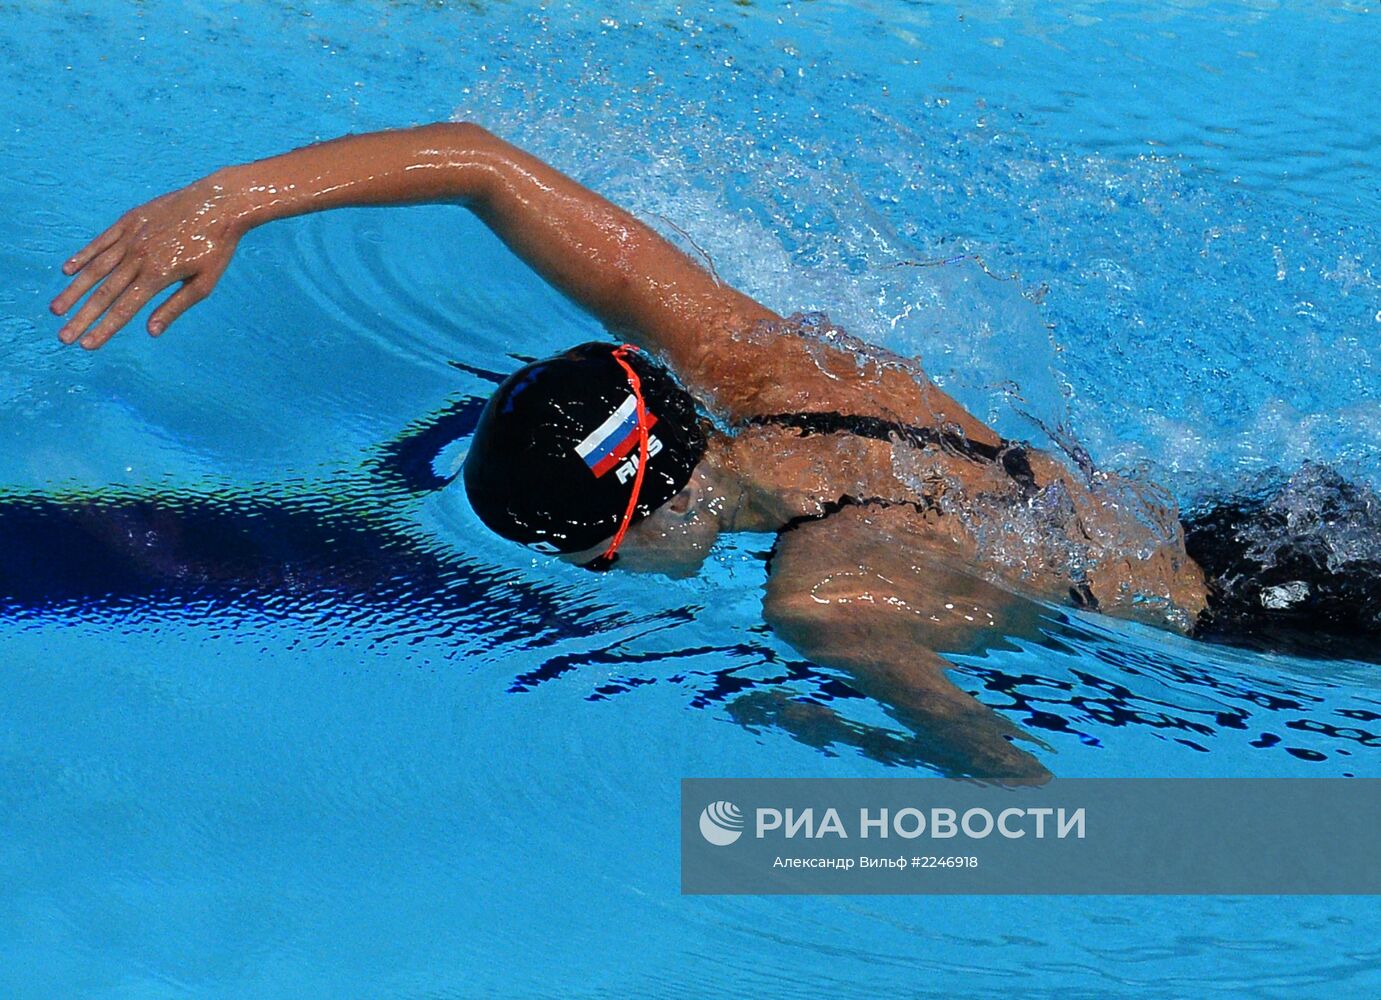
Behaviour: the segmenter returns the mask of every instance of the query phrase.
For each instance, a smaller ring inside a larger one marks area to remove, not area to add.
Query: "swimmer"
[[[917,362],[862,342],[816,319],[782,316],[722,282],[629,213],[474,123],[447,123],[336,139],[216,173],[129,211],[63,265],[72,282],[51,304],[60,316],[88,297],[58,333],[64,343],[99,349],[161,291],[178,286],[146,321],[156,337],[214,289],[246,231],[276,219],[337,207],[456,202],[468,208],[544,279],[605,324],[616,342],[585,344],[519,369],[502,382],[478,418],[461,476],[478,519],[502,537],[583,567],[694,575],[722,532],[775,533],[762,612],[771,628],[806,658],[847,674],[854,689],[884,705],[919,741],[921,756],[947,773],[1012,784],[1043,782],[1050,772],[1015,741],[1031,738],[950,682],[942,654],[977,654],[1011,636],[1035,636],[1052,602],[1194,633],[1215,623],[1215,597],[1227,589],[1192,557],[1174,504],[1116,476],[1003,438],[930,381]],[[835,726],[829,708],[784,711],[804,725]],[[1260,587],[1287,604],[1299,589]]]

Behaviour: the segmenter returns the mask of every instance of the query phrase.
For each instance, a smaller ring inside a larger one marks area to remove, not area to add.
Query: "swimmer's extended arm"
[[[800,526],[778,538],[764,604],[764,616],[776,634],[817,664],[846,672],[852,687],[881,704],[913,734],[892,746],[953,776],[964,776],[1010,784],[1041,784],[1051,777],[1041,762],[1011,741],[1032,737],[954,685],[944,673],[953,667],[934,651],[981,647],[987,633],[998,639],[1006,630],[1029,631],[1031,624],[1018,620],[1030,610],[1024,602],[1014,603],[987,583],[905,545],[892,546],[874,531],[863,537],[826,519]],[[797,712],[796,723],[837,742],[867,743],[861,732],[821,709],[811,713]]]
[[[886,708],[913,735],[892,742],[910,757],[936,767],[950,777],[968,777],[1010,785],[1043,784],[1051,776],[1037,759],[1010,741],[1027,736],[1017,727],[958,688],[944,674],[953,666],[929,649],[904,640],[884,649],[890,627],[896,624],[895,613],[875,608],[840,614],[799,606],[791,610],[769,606],[766,611],[775,631],[815,664],[847,672],[849,685]],[[849,726],[832,713],[816,713],[825,717],[812,720],[819,731],[855,729],[851,739],[836,737],[837,742],[855,743],[866,749],[865,730]]]
[[[337,207],[455,201],[465,204],[545,279],[608,325],[669,354],[674,364],[712,346],[714,331],[730,331],[775,315],[748,297],[720,283],[644,223],[532,156],[470,123],[443,124],[345,137],[241,166],[227,168],[130,211],[65,263],[63,270],[74,280],[52,303],[53,312],[64,315],[86,292],[98,287],[60,332],[61,340],[99,348],[159,292],[178,282],[183,284],[149,319],[148,332],[156,335],[215,286],[245,231],[271,220]]]

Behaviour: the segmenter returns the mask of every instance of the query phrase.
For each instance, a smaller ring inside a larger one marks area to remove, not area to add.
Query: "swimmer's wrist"
[[[213,194],[226,222],[240,235],[258,226],[276,219],[302,213],[303,209],[294,207],[289,199],[284,197],[254,171],[256,163],[222,167],[206,177],[202,182]]]

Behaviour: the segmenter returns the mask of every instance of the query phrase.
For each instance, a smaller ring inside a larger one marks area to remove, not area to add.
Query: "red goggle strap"
[[[619,528],[608,547],[602,555],[600,560],[612,560],[629,529],[640,495],[649,454],[649,436],[647,422],[647,414],[639,377],[627,360],[628,355],[639,350],[634,345],[625,344],[613,351],[613,358],[625,371],[636,402],[637,426],[639,438],[639,459],[628,504]]]

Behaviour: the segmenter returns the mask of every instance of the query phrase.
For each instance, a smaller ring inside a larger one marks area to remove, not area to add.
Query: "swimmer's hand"
[[[156,337],[189,308],[209,295],[228,265],[238,242],[248,227],[243,206],[215,174],[128,211],[113,224],[64,263],[62,271],[74,280],[50,303],[52,313],[64,316],[89,290],[96,289],[59,331],[59,338],[68,345],[78,340],[85,349],[99,349],[154,297],[174,283],[182,285],[148,317],[147,331]]]

